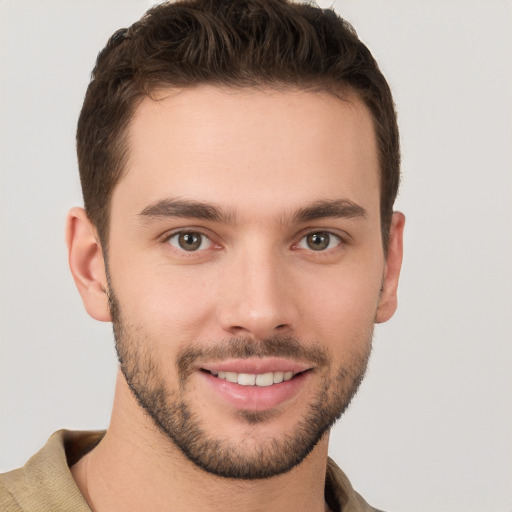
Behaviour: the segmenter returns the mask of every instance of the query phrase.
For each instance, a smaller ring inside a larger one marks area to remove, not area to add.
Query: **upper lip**
[[[252,374],[260,374],[280,371],[298,373],[311,369],[312,366],[302,362],[281,358],[272,357],[270,358],[233,359],[214,362],[210,362],[200,365],[200,368],[215,374],[219,372],[230,372]]]

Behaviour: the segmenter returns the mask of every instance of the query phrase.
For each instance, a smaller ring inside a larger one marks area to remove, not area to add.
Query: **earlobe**
[[[95,229],[83,209],[76,207],[69,211],[66,224],[66,242],[68,250],[68,259],[71,272],[88,314],[95,319],[101,321],[111,321],[107,292],[107,282],[102,249]]]
[[[390,232],[387,258],[385,268],[381,293],[377,310],[375,322],[380,323],[385,322],[391,318],[395,312],[397,307],[397,291],[403,255],[403,234],[405,222],[405,216],[400,212],[395,212],[393,215]]]

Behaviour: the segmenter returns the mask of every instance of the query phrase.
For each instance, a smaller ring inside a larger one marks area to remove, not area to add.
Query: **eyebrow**
[[[142,217],[150,218],[165,218],[169,217],[186,218],[192,218],[219,222],[223,221],[227,223],[234,223],[234,214],[228,214],[212,204],[193,200],[169,199],[163,199],[146,207],[138,214]]]
[[[361,206],[349,200],[343,199],[338,200],[327,200],[317,201],[305,207],[301,208],[294,213],[292,218],[294,221],[299,223],[326,218],[358,218],[356,217],[367,218],[367,211]]]
[[[198,219],[233,224],[236,220],[236,212],[227,212],[212,204],[193,200],[171,199],[162,199],[148,206],[139,213],[140,216],[149,220],[168,217]],[[295,211],[291,216],[285,215],[281,221],[285,225],[289,219],[297,224],[325,218],[366,218],[367,212],[363,207],[349,200],[340,199],[338,200],[323,200],[312,203]]]

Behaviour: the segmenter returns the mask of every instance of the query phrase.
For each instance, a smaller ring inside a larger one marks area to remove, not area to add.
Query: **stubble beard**
[[[121,370],[129,387],[141,408],[145,411],[160,431],[192,462],[204,471],[221,477],[248,480],[269,478],[287,472],[302,462],[343,413],[356,393],[364,376],[371,350],[373,327],[369,327],[363,338],[347,345],[357,347],[348,357],[348,361],[343,367],[333,370],[328,352],[319,345],[306,347],[293,337],[275,337],[257,342],[243,338],[234,338],[215,344],[190,346],[178,353],[176,365],[179,382],[179,388],[171,391],[166,384],[158,357],[153,351],[151,342],[141,329],[131,325],[122,318],[119,304],[110,286],[109,298],[116,348]],[[257,437],[257,425],[270,422],[277,412],[240,410],[238,414],[240,421],[253,428],[244,439],[230,440],[229,432],[225,439],[217,438],[207,432],[208,418],[200,418],[186,397],[187,387],[194,363],[205,358],[210,361],[231,358],[266,357],[286,357],[314,363],[315,367],[325,375],[322,386],[307,406],[307,410],[292,432],[283,432],[279,438]]]

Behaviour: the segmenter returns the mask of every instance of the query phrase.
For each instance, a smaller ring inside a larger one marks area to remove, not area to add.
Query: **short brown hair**
[[[399,135],[392,96],[388,85],[370,51],[358,38],[352,26],[329,9],[323,9],[309,4],[280,0],[183,0],[156,5],[129,28],[115,32],[98,56],[79,119],[77,133],[78,162],[86,212],[98,231],[102,244],[107,248],[110,204],[113,189],[123,173],[127,154],[126,131],[139,102],[158,88],[192,86],[206,84],[233,87],[292,87],[334,93],[355,93],[370,110],[375,127],[381,172],[380,208],[383,245],[386,251],[393,208],[398,189],[400,173]]]

